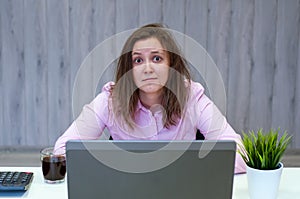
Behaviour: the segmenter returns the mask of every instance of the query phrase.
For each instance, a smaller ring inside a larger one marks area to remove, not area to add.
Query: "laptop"
[[[176,199],[189,199],[196,198],[215,199],[217,198],[228,199],[232,198],[232,194],[236,145],[234,141],[143,141],[119,141],[97,140],[74,140],[66,142],[68,197],[70,199],[93,199],[97,198],[112,199],[165,199],[169,198]]]

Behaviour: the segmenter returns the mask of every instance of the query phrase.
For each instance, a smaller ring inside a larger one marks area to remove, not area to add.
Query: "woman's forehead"
[[[152,37],[150,38],[144,39],[136,41],[133,47],[133,50],[131,51],[153,51],[151,50],[163,51],[165,50],[160,42],[157,38]]]

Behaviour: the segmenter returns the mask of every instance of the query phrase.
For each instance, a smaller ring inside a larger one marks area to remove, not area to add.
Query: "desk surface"
[[[0,167],[0,171],[29,171],[34,172],[34,178],[31,186],[27,192],[21,193],[0,193],[0,198],[3,199],[21,198],[36,199],[41,199],[39,198],[48,199],[58,198],[63,199],[67,199],[67,184],[66,182],[59,184],[48,184],[44,183],[42,174],[41,167]],[[300,194],[300,168],[284,168],[281,179],[278,196],[278,199],[285,199],[298,198]],[[248,193],[247,182],[247,178],[246,174],[242,174],[238,175],[235,175],[234,179],[233,196],[234,199],[249,198]]]

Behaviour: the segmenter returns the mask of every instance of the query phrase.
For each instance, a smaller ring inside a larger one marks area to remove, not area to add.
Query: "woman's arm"
[[[233,128],[229,124],[224,116],[217,107],[204,93],[204,89],[201,85],[196,83],[193,87],[193,91],[195,103],[195,110],[199,116],[197,123],[197,127],[207,140],[234,140],[237,144],[237,151],[240,145],[242,145],[241,140],[241,136],[235,132]],[[239,153],[236,153],[235,173],[242,173],[246,172],[246,165]]]
[[[199,128],[200,130],[203,134],[206,139],[213,140],[233,140],[236,142],[237,146],[237,150],[241,147],[238,147],[242,144],[240,135],[236,133],[216,106],[216,105],[211,102],[209,102],[201,112],[201,114],[199,122]],[[235,172],[236,173],[242,173],[246,172],[246,167],[245,163],[241,157],[239,153],[236,153]],[[204,98],[208,98],[205,95]]]
[[[54,151],[56,153],[65,151],[65,145],[68,140],[77,140],[96,139],[100,137],[103,131],[107,124],[109,116],[108,104],[108,100],[110,95],[110,91],[109,91],[111,82],[103,87],[102,91],[91,103],[84,106],[82,111],[79,116],[63,134],[63,135],[59,137],[55,144]]]

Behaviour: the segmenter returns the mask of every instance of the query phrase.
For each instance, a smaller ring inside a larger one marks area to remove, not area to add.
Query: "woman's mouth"
[[[157,78],[145,78],[147,79],[143,79],[142,81],[146,81],[157,80]]]

